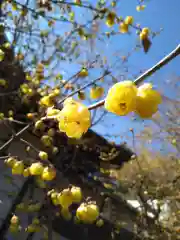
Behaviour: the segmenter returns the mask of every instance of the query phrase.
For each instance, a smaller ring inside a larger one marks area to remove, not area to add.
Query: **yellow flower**
[[[82,198],[82,192],[80,187],[78,187],[72,186],[71,190],[73,201],[74,203],[78,203],[81,202]]]
[[[73,197],[71,192],[70,189],[65,189],[60,193],[58,194],[57,198],[58,202],[61,206],[63,208],[68,208],[73,202]]]
[[[150,31],[149,28],[145,27],[147,28],[143,28],[142,31],[142,33],[144,33],[148,35],[149,35]]]
[[[91,224],[96,221],[99,216],[99,210],[98,206],[94,203],[82,203],[78,208],[76,212],[76,218],[85,223],[87,223]]]
[[[23,175],[25,177],[29,177],[30,174],[29,169],[30,168],[26,168],[25,170],[24,168]]]
[[[116,5],[116,1],[112,1],[111,4],[112,7],[115,7]]]
[[[132,25],[134,20],[132,16],[127,16],[124,21],[124,23],[128,25]]]
[[[5,160],[6,165],[9,167],[13,168],[14,164],[18,161],[17,159],[13,157],[9,157],[9,158]]]
[[[3,79],[0,79],[0,86],[6,87],[5,86],[7,85],[7,81]]]
[[[58,194],[58,192],[52,192],[50,195],[52,202],[55,206],[59,205],[58,198],[57,200]]]
[[[128,24],[125,23],[125,22],[121,22],[123,23],[120,23],[119,27],[119,31],[122,33],[127,33],[128,31],[128,26],[129,28]]]
[[[141,32],[140,33],[139,38],[140,36],[140,40],[143,40],[148,38],[150,32],[149,28],[143,28]]]
[[[97,205],[93,203],[91,203],[87,205],[88,219],[89,222],[94,222],[99,216],[99,209]]]
[[[71,97],[70,97],[66,99],[63,104],[65,106],[67,104],[75,104],[77,102]]]
[[[19,223],[19,217],[15,215],[13,215],[10,222],[12,223],[10,224],[14,224],[14,225]]]
[[[106,24],[108,27],[112,27],[115,23],[116,14],[114,12],[110,12],[107,16],[106,20]]]
[[[44,146],[49,147],[51,147],[53,142],[53,138],[48,135],[43,135],[41,138],[41,140]]]
[[[48,167],[48,166],[44,168],[42,173],[41,178],[46,181],[50,181],[54,179],[56,176],[56,172],[54,167]]]
[[[141,11],[141,6],[139,5],[135,7],[137,8],[136,9],[138,12]]]
[[[13,166],[12,169],[12,174],[15,175],[19,175],[23,174],[24,169],[24,165],[23,161],[16,161]]]
[[[77,138],[77,139],[81,138],[82,134],[82,130],[80,125],[75,122],[71,122],[73,123],[68,123],[66,129],[66,133],[68,137],[73,138]]]
[[[56,130],[54,128],[50,128],[47,132],[48,136],[53,137],[55,136]]]
[[[39,103],[41,106],[52,107],[54,104],[53,98],[50,96],[45,96],[41,98]]]
[[[58,109],[52,108],[54,107],[50,107],[48,108],[47,109],[47,116],[57,116],[60,112],[60,110]]]
[[[38,130],[44,130],[45,128],[45,123],[44,125],[43,121],[39,120],[35,123],[35,129]]]
[[[65,103],[64,101],[64,106],[60,114],[59,121],[59,127],[60,131],[65,132],[68,137],[73,138],[81,138],[82,135],[87,131],[91,124],[91,118],[90,113],[87,107],[84,105],[80,103],[75,101],[71,98],[70,99],[66,99]]]
[[[104,225],[104,221],[102,219],[98,219],[100,220],[97,220],[96,225],[98,227],[102,227]]]
[[[61,132],[66,132],[67,122],[66,123],[65,118],[61,118],[59,121],[59,128]]]
[[[64,219],[68,221],[71,220],[72,216],[72,215],[68,208],[62,208],[61,211],[61,215]]]
[[[138,5],[136,8],[137,11],[140,12],[138,11],[143,11],[146,7],[146,5]]]
[[[138,88],[137,94],[136,109],[136,113],[142,118],[148,118],[152,117],[152,115],[158,111],[158,106],[162,101],[161,94],[152,88],[152,84],[148,83],[146,83],[144,84]]]
[[[43,171],[44,167],[43,166],[40,162],[35,162],[37,163],[32,163],[30,167],[29,166],[29,171],[31,175],[41,175]]]
[[[5,55],[4,51],[0,49],[0,62],[3,61]]]
[[[61,93],[59,88],[55,88],[52,92],[52,96],[55,97],[59,96],[60,94]]]
[[[76,215],[77,219],[83,222],[87,222],[87,208],[85,204],[86,203],[82,203],[78,208],[76,212]]]
[[[104,93],[104,88],[103,87],[95,86],[96,87],[92,87],[90,91],[90,95],[91,99],[97,99],[102,97]]]
[[[47,160],[48,158],[48,154],[46,152],[42,151],[40,151],[39,154],[39,158],[42,160]]]
[[[114,84],[110,89],[105,100],[105,107],[108,111],[118,115],[122,116],[126,115],[135,110],[136,104],[136,100],[137,88],[135,84],[131,81],[127,80]]]
[[[146,39],[147,39],[148,35],[147,37],[147,34],[141,32],[139,35],[140,40],[142,41]]]
[[[88,70],[87,69],[83,67],[79,73],[79,77],[84,78],[88,76]]]

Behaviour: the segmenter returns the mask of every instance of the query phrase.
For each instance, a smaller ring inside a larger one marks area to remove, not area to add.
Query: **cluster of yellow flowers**
[[[99,216],[99,209],[95,202],[86,202],[88,203],[84,202],[86,203],[82,203],[78,208],[76,212],[76,216],[78,220],[82,221],[83,223],[90,224],[94,223],[98,218]]]
[[[140,117],[144,118],[148,118],[152,117],[153,114],[157,112],[158,108],[158,106],[161,102],[162,101],[161,96],[157,91],[152,88],[152,84],[148,83],[146,83],[141,86],[137,88],[134,82],[130,81],[126,80],[128,81],[123,81],[115,84],[112,88],[109,89],[107,96],[105,100],[105,107],[108,111],[113,113],[117,115],[123,116],[128,114],[131,112],[136,112]]]
[[[25,230],[27,232],[31,233],[35,232],[39,232],[41,229],[40,220],[37,218],[33,218],[32,223],[29,224]]]
[[[109,27],[111,27],[117,22],[115,21],[120,22],[119,27],[119,31],[123,34],[128,33],[130,25],[131,26],[133,26],[134,20],[133,16],[126,16],[126,18],[125,19],[119,18],[117,16],[114,12],[110,12],[107,14],[106,21],[106,25]],[[141,29],[139,28],[140,26],[137,25],[136,27],[138,27],[139,29],[140,30],[139,37],[141,41],[146,40],[148,39],[150,32],[149,28],[146,27]],[[140,5],[136,7],[137,11],[141,11],[145,9],[145,5]]]
[[[96,100],[100,98],[104,95],[104,88],[100,86],[94,85],[96,86],[93,86],[90,90],[89,95],[91,99]],[[85,92],[81,91],[79,91],[78,94],[78,98],[81,100],[85,100],[86,98]]]
[[[68,137],[73,138],[81,138],[81,137],[89,128],[91,124],[91,116],[90,112],[87,107],[79,102],[76,101],[71,98],[69,98],[64,101],[64,106],[59,115],[59,127],[60,131],[65,132]]]
[[[17,205],[16,206],[16,210],[19,212],[27,212],[31,213],[34,212],[38,212],[42,206],[43,205],[39,202],[33,203],[30,201],[29,202],[25,202],[27,203],[22,202]]]
[[[119,29],[121,33],[127,33],[129,29],[129,26],[133,24],[134,20],[132,16],[127,16],[123,21],[117,17],[116,13],[112,12],[109,12],[106,17],[106,24],[108,27],[112,27],[116,22],[117,19],[117,22],[121,21],[120,26],[119,24]]]
[[[63,208],[68,208],[74,203],[80,203],[82,200],[82,196],[83,198],[82,192],[80,188],[75,186],[72,186],[68,188],[63,190],[60,192],[58,192],[53,189],[52,190],[48,192],[48,194],[51,198],[52,201],[54,205],[59,205]]]
[[[132,16],[127,16],[124,21],[120,23],[119,28],[120,32],[123,33],[127,33],[129,29],[129,26],[133,24],[134,20]]]
[[[87,107],[83,104],[71,98],[67,98],[64,102],[63,108],[61,111],[58,109],[52,107],[48,107],[46,113],[46,117],[36,121],[35,125],[35,129],[38,130],[38,129],[43,131],[45,128],[45,124],[44,126],[43,120],[47,118],[56,120],[58,122],[60,131],[66,133],[66,135],[70,138],[81,138],[82,135],[87,132],[91,124],[91,116],[90,112]],[[55,130],[52,128],[48,130],[47,134],[42,136],[41,139],[42,143],[47,147],[51,147],[53,142],[53,137],[55,134]],[[94,96],[92,97],[97,98],[101,96],[103,92],[101,88],[93,92]],[[45,153],[41,153],[40,159],[41,158],[46,158]]]
[[[13,157],[9,157],[9,158],[5,160],[5,162],[12,170],[12,174],[15,175],[23,175],[24,177],[33,176],[37,176],[41,178],[41,179],[45,181],[49,181],[53,180],[56,176],[56,171],[54,167],[52,166],[45,166],[45,168],[41,162],[37,162],[33,163],[28,167],[25,167],[25,166],[24,162]],[[41,151],[39,155],[44,158],[45,156],[44,154],[44,157]]]
[[[47,192],[51,199],[53,204],[56,206],[60,205],[61,209],[61,215],[64,219],[69,220],[71,220],[72,216],[72,214],[69,209],[69,208],[73,203],[80,204],[76,211],[76,216],[77,220],[84,223],[91,224],[95,222],[98,219],[99,215],[99,209],[95,202],[85,202],[81,203],[83,196],[82,192],[80,188],[76,186],[72,186],[68,188],[63,190],[59,193],[53,189],[51,191]]]
[[[138,12],[143,11],[146,7],[146,5],[138,5],[136,8],[136,9]]]
[[[20,231],[22,228],[20,224],[20,220],[18,216],[14,215],[13,215],[10,221],[9,231],[12,233],[16,233]],[[28,225],[28,227],[24,230],[27,232],[39,232],[41,228],[39,219],[37,218],[33,218],[32,223]]]
[[[149,118],[158,111],[158,106],[162,101],[160,93],[158,91],[154,90],[151,83],[144,83],[142,86],[138,87],[136,85],[133,81],[127,80],[115,84],[110,88],[106,97],[104,106],[106,110],[113,113],[117,115],[123,116],[127,115],[132,112],[136,113],[142,118]],[[80,139],[84,133],[86,133],[91,125],[91,116],[90,112],[87,107],[83,104],[71,98],[67,98],[64,102],[63,108],[61,111],[52,107],[47,109],[47,117],[57,119],[59,126],[59,130],[66,133],[69,138],[73,138]],[[91,98],[96,99],[100,97],[104,94],[104,89],[96,86],[97,87],[92,88],[90,92]],[[44,135],[41,139],[45,146],[51,146],[54,132],[52,130],[48,135]],[[35,125],[42,128],[42,121],[37,121]],[[40,158],[47,158],[46,153],[40,153]]]

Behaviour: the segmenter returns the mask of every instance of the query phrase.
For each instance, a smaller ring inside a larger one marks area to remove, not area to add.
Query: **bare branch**
[[[176,57],[180,54],[180,43],[172,52],[167,55],[161,60],[159,62],[149,69],[144,73],[137,78],[136,78],[134,82],[137,86],[138,85],[147,78],[167,64]],[[90,110],[100,107],[104,105],[105,99],[102,100],[94,104],[89,106],[88,109]]]
[[[0,152],[6,148],[11,144],[14,139],[18,137],[26,131],[30,126],[30,124],[27,125],[17,133],[16,132],[15,136],[13,136],[6,142],[0,147]]]

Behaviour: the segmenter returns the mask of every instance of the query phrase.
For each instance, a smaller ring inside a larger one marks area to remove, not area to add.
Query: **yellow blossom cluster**
[[[113,113],[117,115],[123,116],[128,114],[131,112],[135,112],[142,118],[148,118],[152,117],[153,114],[157,112],[158,108],[158,106],[161,102],[162,101],[161,96],[157,91],[153,89],[152,84],[148,83],[146,83],[139,87],[135,87],[137,86],[131,81],[127,80],[115,84],[109,90],[107,96],[105,100],[105,107],[108,111]]]
[[[86,106],[81,103],[76,101],[71,98],[69,98],[64,101],[64,106],[59,116],[59,128],[61,132],[65,132],[68,137],[73,138],[81,138],[82,135],[87,132],[91,124],[91,116],[90,112]]]
[[[56,206],[60,205],[61,209],[61,215],[64,219],[69,220],[72,218],[72,214],[69,208],[73,203],[80,204],[76,211],[76,219],[81,222],[85,223],[90,224],[94,223],[97,220],[99,216],[99,209],[96,203],[91,201],[82,202],[83,198],[82,192],[80,187],[75,186],[71,186],[71,187],[65,189],[60,192],[58,192],[53,189],[48,193],[51,199],[53,204]]]

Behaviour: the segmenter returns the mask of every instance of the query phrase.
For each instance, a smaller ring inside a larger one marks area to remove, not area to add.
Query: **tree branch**
[[[167,64],[176,57],[180,54],[180,43],[172,52],[167,55],[156,64],[152,67],[149,69],[144,73],[134,80],[134,82],[137,86],[138,85],[147,78],[160,69]],[[88,109],[90,110],[100,107],[104,105],[105,99],[102,100],[96,103],[89,106]]]
[[[6,148],[11,144],[14,139],[18,137],[26,131],[30,126],[30,124],[27,125],[17,133],[13,136],[0,147],[0,152]]]
[[[59,105],[63,103],[67,98],[71,97],[80,91],[81,91],[97,82],[98,81],[109,74],[110,72],[106,70],[101,77],[98,78],[88,83],[83,86],[72,92],[64,98],[58,102]]]

